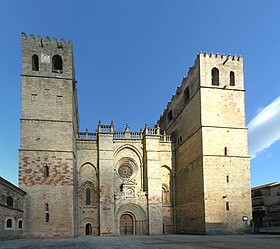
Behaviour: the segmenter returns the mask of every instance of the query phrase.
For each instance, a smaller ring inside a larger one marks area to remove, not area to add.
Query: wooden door
[[[133,220],[132,216],[128,214],[125,214],[121,216],[120,221],[120,234],[123,235],[130,235],[134,234],[134,227]]]

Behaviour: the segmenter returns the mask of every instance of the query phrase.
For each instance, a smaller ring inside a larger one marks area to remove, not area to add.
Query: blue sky
[[[76,74],[79,102],[80,130],[84,131],[86,127],[94,131],[100,118],[104,124],[114,120],[116,129],[122,131],[125,127],[125,123],[129,122],[131,130],[137,131],[147,123],[151,126],[155,123],[188,70],[189,66],[193,65],[198,51],[242,55],[244,59],[244,67],[246,94],[246,122],[249,126],[249,148],[251,156],[251,177],[253,186],[280,180],[279,162],[280,156],[280,61],[277,57],[280,53],[280,1],[237,0],[201,1],[174,0],[108,1],[72,1],[68,0],[28,1],[0,0],[0,37],[0,80],[1,84],[0,95],[0,175],[17,185],[19,137],[19,123],[21,108],[20,96],[21,72],[21,32],[38,35],[69,39],[73,41]]]

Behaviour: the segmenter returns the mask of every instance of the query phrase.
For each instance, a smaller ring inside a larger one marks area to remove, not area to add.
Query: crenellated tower
[[[76,132],[78,128],[78,111],[75,75],[71,40],[67,44],[62,38],[59,42],[55,38],[51,41],[48,36],[44,41],[40,35],[36,40],[32,34],[29,38],[22,32],[22,111],[20,123],[19,176],[19,186],[27,192],[25,214],[25,235],[29,236],[54,237],[60,237],[75,236],[77,228],[76,215],[77,197],[75,184],[76,174]]]
[[[169,103],[159,121],[162,130],[166,130],[167,134],[172,134],[175,140],[175,224],[177,233],[231,233],[243,231],[246,227],[246,218],[250,220],[251,214],[250,183],[250,159],[248,155],[247,129],[245,125],[245,113],[244,102],[245,94],[243,78],[243,61],[241,57],[209,54],[200,53],[197,57],[195,64],[189,71]]]

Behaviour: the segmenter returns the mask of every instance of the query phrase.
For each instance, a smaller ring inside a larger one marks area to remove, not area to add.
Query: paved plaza
[[[66,239],[25,239],[0,241],[0,249],[35,249],[39,248],[50,249],[61,249],[59,248],[75,249],[100,248],[105,249],[109,248],[116,249],[135,249],[142,248],[146,249],[150,248],[175,249],[185,248],[194,249],[240,249],[238,248],[247,249],[254,249],[258,248],[265,249],[280,249],[280,235],[238,235],[214,236],[192,235],[167,235],[163,236],[127,236],[105,237],[86,236]]]

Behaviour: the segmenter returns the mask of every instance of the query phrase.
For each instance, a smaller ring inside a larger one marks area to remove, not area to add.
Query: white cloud
[[[249,145],[249,153],[252,158],[256,157],[256,154],[269,147],[274,143],[280,139],[280,96],[275,99],[272,103],[265,107],[250,121],[248,125]]]

